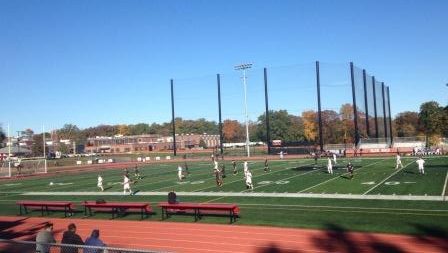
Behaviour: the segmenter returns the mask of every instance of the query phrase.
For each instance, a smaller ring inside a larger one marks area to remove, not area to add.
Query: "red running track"
[[[213,252],[220,253],[241,252],[268,253],[333,252],[349,253],[366,252],[383,252],[402,253],[406,252],[443,253],[448,252],[448,238],[421,237],[402,235],[350,232],[338,230],[329,231],[319,230],[283,228],[256,226],[206,224],[169,222],[75,219],[37,218],[15,217],[0,217],[0,238],[24,240],[34,240],[36,234],[42,227],[44,223],[49,221],[54,223],[55,240],[60,241],[63,233],[69,223],[75,223],[77,227],[77,233],[84,239],[88,237],[94,228],[100,229],[100,237],[108,246],[119,247],[189,253],[194,252]]]

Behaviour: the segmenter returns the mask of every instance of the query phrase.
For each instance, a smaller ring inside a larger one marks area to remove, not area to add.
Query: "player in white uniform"
[[[252,175],[250,171],[248,170],[245,175],[247,176],[245,176],[246,178],[246,187],[247,189],[251,189],[252,191],[253,187],[252,180]]]
[[[124,193],[125,195],[128,190],[131,196],[133,193],[130,186],[131,181],[130,180],[128,176],[129,175],[124,175],[123,188],[124,186]]]
[[[178,165],[178,180],[181,181],[183,180],[183,170],[181,165]]]
[[[282,159],[284,158],[284,152],[282,151],[280,151],[279,155],[281,160]]]
[[[103,184],[103,179],[99,173],[98,178],[97,187],[101,189],[101,191],[104,191]]]
[[[424,169],[424,165],[425,161],[420,157],[416,162],[418,165],[419,173],[421,174],[425,174]]]
[[[332,162],[329,156],[328,159],[327,170],[329,174],[333,174],[332,166]]]
[[[213,171],[216,172],[214,171],[219,171],[219,165],[216,159],[213,163],[214,165]]]
[[[395,169],[398,169],[399,165],[400,166],[402,170],[403,166],[401,161],[401,157],[398,153],[396,156],[396,165]]]
[[[246,160],[243,164],[243,172],[245,179],[246,177],[246,175],[249,169],[248,168],[248,164]]]
[[[337,156],[334,152],[333,154],[333,161],[336,166],[337,163]]]

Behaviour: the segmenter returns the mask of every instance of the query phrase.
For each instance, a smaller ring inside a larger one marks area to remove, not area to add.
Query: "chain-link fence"
[[[0,252],[15,253],[56,253],[73,252],[96,253],[163,253],[168,251],[147,250],[126,248],[112,247],[102,247],[82,245],[78,245],[55,243],[38,243],[31,241],[14,240],[6,239],[0,239]]]

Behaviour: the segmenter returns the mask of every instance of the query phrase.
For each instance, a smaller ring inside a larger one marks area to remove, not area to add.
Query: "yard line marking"
[[[340,178],[340,176],[348,175],[350,173],[345,173],[339,176],[336,176],[332,178],[320,183],[313,186],[307,188],[303,190],[299,191],[299,193],[304,193],[302,192],[308,191],[308,190],[321,185],[327,183],[336,179]],[[357,171],[358,171],[365,168],[373,165],[385,160],[386,159],[382,159],[382,160],[377,161],[373,163],[367,165],[361,168],[356,170]]]
[[[368,190],[361,195],[365,195],[367,194],[382,184],[390,178],[395,175],[399,172],[401,171],[413,163],[413,161],[409,163],[402,168],[398,170],[397,170],[393,173],[387,177],[379,183]]]
[[[278,180],[277,181],[289,179],[296,177],[297,177],[308,174],[314,172],[319,171],[317,170],[312,170],[298,175],[296,175],[286,178]],[[219,200],[220,199],[224,198],[227,196],[223,196],[221,197],[204,202],[202,203],[207,203]],[[265,184],[267,185],[262,185],[254,187],[255,188],[253,189],[258,188],[262,187],[267,186],[272,184]],[[242,193],[246,192],[250,192],[252,191],[248,189],[248,190],[241,191]]]
[[[446,200],[446,191],[448,180],[448,171],[447,171],[445,179],[445,182],[443,187],[442,194],[444,201]]]
[[[314,164],[312,163],[308,164],[304,164],[300,166],[294,167],[288,167],[284,169],[278,170],[274,170],[276,171],[271,170],[270,172],[257,175],[252,177],[252,178],[256,178],[268,175],[273,174],[275,175],[276,173],[292,169],[297,168],[299,168],[307,166]],[[245,182],[244,178],[238,178],[240,179],[236,180],[226,183],[227,184],[238,182]],[[196,190],[193,192],[205,190],[211,188],[215,188],[215,186],[211,187],[208,187]],[[256,170],[259,170],[261,171],[265,168],[260,168]],[[314,171],[318,171],[316,170],[311,170]],[[214,179],[214,178],[215,177],[211,178]],[[302,175],[301,173],[300,175]]]

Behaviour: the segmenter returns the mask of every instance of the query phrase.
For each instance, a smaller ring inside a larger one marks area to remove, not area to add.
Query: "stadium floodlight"
[[[247,81],[246,70],[252,67],[252,63],[249,63],[245,64],[236,65],[234,70],[242,71],[243,76],[242,77],[244,89],[244,95],[245,111],[245,115],[246,133],[246,143],[247,157],[250,157],[249,138],[249,128],[247,104]]]

